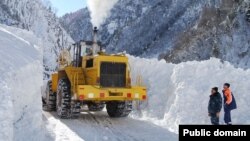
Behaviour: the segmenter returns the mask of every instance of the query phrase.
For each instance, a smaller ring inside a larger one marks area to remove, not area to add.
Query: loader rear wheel
[[[130,101],[121,102],[115,101],[110,101],[112,102],[108,102],[106,105],[107,112],[110,117],[127,117],[130,113],[132,110],[132,102]]]
[[[91,102],[87,104],[88,106],[89,111],[102,111],[104,109],[105,105],[104,103],[97,103]]]
[[[56,111],[56,95],[57,94],[53,93],[52,88],[52,82],[51,80],[47,82],[46,91],[45,90],[46,96],[42,98],[43,102],[43,110],[46,111]]]
[[[57,113],[60,118],[70,118],[71,116],[71,99],[70,88],[70,84],[68,80],[69,79],[60,79],[58,85],[57,94],[56,107]]]

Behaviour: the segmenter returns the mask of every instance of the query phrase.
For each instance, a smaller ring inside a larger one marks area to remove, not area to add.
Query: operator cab
[[[78,67],[82,67],[82,60],[84,56],[93,56],[93,47],[95,43],[92,41],[80,41],[80,42],[73,44],[74,55],[73,60],[73,66]],[[96,48],[98,49],[97,53],[100,53],[101,51],[101,42],[97,42]]]

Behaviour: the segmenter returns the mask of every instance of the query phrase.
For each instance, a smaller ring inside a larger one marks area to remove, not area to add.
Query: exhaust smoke
[[[88,0],[87,3],[88,8],[91,14],[91,19],[92,25],[97,27],[98,28],[102,25],[106,18],[109,16],[110,12],[110,11],[117,2],[119,0]]]

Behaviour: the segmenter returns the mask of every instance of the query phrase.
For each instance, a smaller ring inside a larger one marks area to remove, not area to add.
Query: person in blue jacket
[[[219,125],[219,120],[220,112],[222,108],[222,97],[220,93],[218,91],[218,87],[214,87],[213,89],[212,87],[210,98],[208,105],[208,113],[211,119],[211,123],[214,125]]]

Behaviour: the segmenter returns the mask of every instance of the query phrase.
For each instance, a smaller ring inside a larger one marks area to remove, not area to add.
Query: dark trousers
[[[216,116],[216,113],[210,113],[210,116],[212,125],[219,125],[219,117]]]
[[[225,111],[224,116],[224,120],[226,124],[231,124],[231,110],[228,108],[224,108],[224,113]]]

